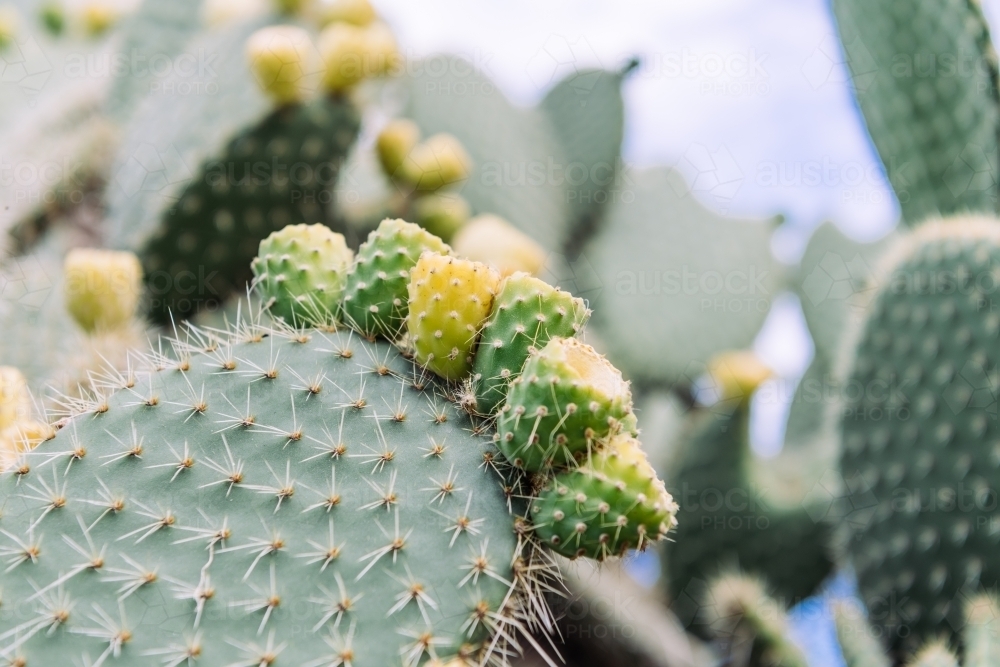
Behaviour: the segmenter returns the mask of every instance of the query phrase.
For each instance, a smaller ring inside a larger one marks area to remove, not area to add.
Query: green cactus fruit
[[[432,192],[467,179],[472,166],[471,159],[462,144],[452,135],[445,133],[439,133],[430,137],[413,148],[404,160],[400,172],[401,178],[418,192]]]
[[[77,323],[87,332],[117,329],[125,326],[135,317],[141,293],[142,277],[142,268],[138,258],[132,252],[85,248],[75,248],[67,254],[64,264],[64,286],[66,307]]]
[[[259,243],[270,233],[291,224],[320,222],[333,224],[324,194],[336,181],[339,169],[359,129],[359,113],[347,99],[322,97],[303,105],[289,105],[276,109],[258,125],[244,131],[231,140],[221,156],[206,161],[199,174],[182,192],[177,203],[169,208],[156,234],[147,243],[141,252],[150,296],[150,316],[161,323],[169,321],[170,313],[183,318],[205,307],[217,307],[233,292],[241,293],[251,276],[250,262],[257,254]]]
[[[416,223],[433,234],[440,237],[446,242],[450,242],[469,220],[471,210],[467,201],[458,194],[437,192],[418,197],[413,203],[412,211]]]
[[[62,5],[58,2],[47,2],[39,9],[39,16],[42,24],[47,31],[54,36],[59,36],[64,32],[66,23],[65,11]]]
[[[488,316],[500,281],[499,275],[491,268],[482,264],[434,253],[424,253],[410,272],[409,296],[407,324],[409,339],[418,362],[433,372],[449,380],[459,380],[471,371],[475,345],[482,325]]]
[[[419,142],[421,134],[419,127],[410,119],[394,119],[387,124],[379,134],[376,140],[376,153],[384,174],[390,177],[394,177],[402,166],[407,156]]]
[[[408,312],[408,287],[410,280],[410,272],[424,252],[450,254],[450,248],[438,238],[412,223],[399,219],[385,219],[359,248],[356,262],[348,274],[342,307],[342,318],[370,339],[381,336],[393,341],[399,338],[405,325]]]
[[[377,24],[361,27],[343,22],[337,22],[327,26],[320,35],[318,46],[324,66],[323,86],[330,93],[343,93],[367,78],[385,74],[394,68],[398,57],[395,41],[390,31],[383,25]]]
[[[761,578],[783,600],[796,601],[810,595],[832,569],[829,526],[808,510],[813,508],[771,480],[768,473],[777,462],[756,460],[749,443],[750,403],[755,390],[771,373],[752,353],[734,352],[716,356],[708,366],[720,401],[694,414],[686,431],[681,437],[681,448],[667,478],[667,487],[680,504],[677,539],[665,546],[664,580],[672,599],[698,598],[700,588],[720,571],[737,563],[742,571]]]
[[[628,383],[622,377],[620,372],[590,346],[571,338],[552,338],[545,346],[526,361],[520,374],[510,385],[507,400],[499,415],[497,436],[500,448],[508,459],[517,467],[530,472],[546,471],[550,468],[571,465],[597,447],[602,440],[623,431],[632,407],[632,398]]]
[[[1000,486],[1000,463],[993,445],[1000,437],[996,413],[995,371],[1000,361],[1000,316],[996,311],[994,278],[1000,259],[1000,222],[992,218],[962,216],[928,223],[900,241],[887,255],[881,283],[857,338],[846,385],[863,391],[846,391],[840,426],[842,434],[841,472],[854,512],[843,521],[850,537],[844,542],[858,577],[860,595],[873,611],[886,612],[877,617],[894,650],[905,652],[957,625],[957,595],[968,587],[994,589],[1000,582],[1000,554],[997,550],[998,528],[992,490]]]
[[[312,61],[315,50],[309,32],[297,26],[280,25],[265,27],[254,33],[247,42],[247,57],[256,80],[261,89],[278,104],[289,104],[301,102],[308,93],[315,90],[317,77],[309,75],[318,70]]]
[[[741,575],[723,575],[712,581],[703,603],[703,620],[710,626],[712,634],[732,650],[745,643],[750,644],[749,656],[745,658],[746,664],[764,667],[807,667],[807,663],[799,648],[789,640],[787,633],[787,620],[783,607],[767,593],[762,583],[757,579]]]
[[[0,639],[7,662],[24,665],[343,665],[418,665],[431,658],[503,661],[515,628],[526,572],[541,565],[532,559],[530,535],[514,530],[518,499],[503,490],[511,482],[498,473],[499,458],[488,438],[451,404],[438,398],[441,388],[386,342],[367,343],[348,332],[269,330],[245,322],[227,339],[223,333],[194,330],[175,349],[176,361],[155,354],[148,370],[107,379],[118,387],[63,421],[54,439],[27,453],[1,479],[4,614],[0,615]],[[430,399],[433,415],[420,409]]]
[[[344,237],[321,224],[289,226],[270,235],[260,243],[258,256],[251,262],[255,285],[273,316],[283,318],[289,324],[328,324],[335,321],[344,290],[347,270],[352,265],[353,253],[347,246]]]
[[[677,507],[650,465],[638,442],[633,437],[619,435],[612,439],[603,450],[592,455],[589,461],[577,468],[558,474],[532,503],[531,517],[538,535],[547,546],[570,558],[585,556],[599,560],[624,553],[629,549],[644,550],[650,543],[663,539],[676,524],[674,517]]]
[[[524,273],[514,273],[502,282],[491,311],[482,332],[473,367],[478,413],[491,414],[506,400],[508,386],[520,373],[531,352],[543,349],[552,337],[571,338],[581,331],[589,317],[589,312],[583,300]]]
[[[833,614],[837,636],[846,667],[892,667],[878,640],[874,637],[868,624],[865,611],[858,605],[847,602],[834,602],[833,607]]]

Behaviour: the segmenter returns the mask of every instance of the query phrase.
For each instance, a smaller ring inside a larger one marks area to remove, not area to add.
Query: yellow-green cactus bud
[[[0,7],[0,49],[3,49],[13,43],[17,35],[19,23],[19,19],[18,14],[14,7]]]
[[[81,248],[69,252],[65,260],[65,293],[67,309],[80,326],[87,331],[116,329],[128,323],[135,315],[141,293],[142,269],[138,258],[131,252]]]
[[[325,69],[323,82],[326,90],[332,93],[342,93],[366,78],[382,75],[391,70],[395,65],[398,55],[394,38],[386,26],[377,24],[366,27],[361,27],[347,23],[339,22],[327,26],[320,35],[319,48]]]
[[[408,330],[417,361],[435,373],[450,380],[457,380],[468,374],[471,368],[475,344],[482,325],[488,315],[500,281],[500,275],[487,265],[433,253],[424,253],[410,272]]]
[[[313,84],[311,74],[314,68],[314,48],[308,32],[301,28],[285,25],[266,27],[254,33],[248,40],[246,54],[255,77],[262,90],[279,104],[290,104],[301,101],[309,91]]]
[[[392,178],[402,166],[406,158],[419,142],[421,134],[420,130],[416,123],[408,119],[395,119],[386,125],[379,134],[376,141],[376,152],[384,173]]]
[[[545,263],[546,253],[535,241],[502,218],[491,214],[484,214],[474,218],[458,231],[452,242],[453,248],[457,255],[494,266],[504,277],[519,271],[538,276]]]
[[[0,432],[17,422],[28,419],[31,412],[31,402],[27,387],[26,380],[19,370],[13,367],[0,367]]]
[[[430,137],[412,150],[404,162],[402,169],[402,175],[405,181],[419,191],[432,192],[449,185],[465,180],[469,175],[471,168],[471,159],[460,142],[453,135],[441,133]]]
[[[413,213],[415,221],[422,227],[431,233],[441,238],[446,242],[450,242],[468,221],[470,216],[470,206],[464,198],[456,194],[432,193],[418,198],[413,205]],[[470,255],[466,256],[471,259],[478,259]]]
[[[82,23],[86,34],[92,37],[101,36],[106,32],[116,23],[119,18],[119,14],[115,7],[106,2],[99,1],[90,2],[83,8],[82,19]]]
[[[719,354],[709,362],[708,370],[718,392],[721,400],[737,400],[741,402],[749,401],[750,397],[759,385],[771,377],[773,373],[752,351],[732,351]]]
[[[341,22],[363,27],[368,25],[376,20],[377,14],[368,0],[328,0],[318,5],[317,12],[321,25],[325,26],[332,23]]]

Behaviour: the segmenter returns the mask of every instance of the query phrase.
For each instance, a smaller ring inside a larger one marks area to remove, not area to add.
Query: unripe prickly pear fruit
[[[134,317],[142,289],[142,269],[138,258],[131,252],[84,248],[70,250],[65,259],[65,293],[67,309],[79,325],[88,332],[115,329],[125,325]]]
[[[418,191],[425,192],[432,192],[444,187],[467,179],[471,169],[471,159],[460,142],[452,134],[440,133],[430,137],[415,147],[406,158],[402,167],[402,175],[405,181]]]
[[[717,355],[710,360],[708,366],[708,371],[721,400],[726,401],[747,401],[760,384],[767,380],[773,375],[773,371],[763,363],[757,355],[750,351],[742,350],[728,352]]]
[[[419,142],[421,134],[419,127],[412,120],[400,118],[390,121],[379,134],[376,141],[376,152],[384,173],[392,178],[402,166],[407,156]]]
[[[334,232],[323,224],[290,225],[261,241],[258,256],[252,263],[255,286],[272,314],[296,325],[330,323],[337,318],[338,306],[344,290],[347,271],[353,262],[353,253],[341,234]]]
[[[261,89],[278,104],[291,104],[302,101],[312,84],[310,74],[314,68],[313,57],[315,52],[308,31],[298,27],[285,25],[265,27],[254,33],[247,42],[246,53],[254,75]]]
[[[325,26],[331,23],[342,22],[360,26],[366,26],[375,21],[377,17],[377,13],[368,0],[332,0],[323,3],[318,7],[317,12],[321,25]]]
[[[16,422],[27,419],[31,412],[31,401],[25,378],[17,368],[11,367],[0,367],[0,432]]]
[[[392,69],[398,56],[396,50],[395,41],[387,27],[378,24],[366,27],[360,27],[347,23],[338,22],[327,26],[320,35],[318,46],[325,69],[323,81],[324,88],[330,93],[342,93],[366,78],[383,74]]]
[[[620,435],[611,439],[603,450],[595,453],[582,466],[558,474],[533,503],[531,515],[540,538],[553,549],[570,558],[585,556],[600,560],[623,553],[629,549],[645,550],[649,543],[663,539],[676,523],[674,516],[678,507],[656,475],[637,441],[629,436]]]
[[[519,271],[538,276],[545,263],[546,253],[533,239],[516,228],[501,217],[491,214],[484,214],[475,217],[457,232],[452,243],[455,253],[460,256],[491,265],[503,275],[507,276]]]
[[[475,344],[482,324],[489,314],[493,299],[498,289],[500,278],[496,271],[486,265],[433,253],[424,253],[410,273],[409,296],[408,331],[417,361],[435,373],[450,380],[460,379],[470,371]]]
[[[520,375],[509,387],[507,399],[498,419],[499,448],[516,467],[532,472],[574,464],[577,459],[596,449],[602,440],[623,431],[623,421],[631,413],[632,399],[628,384],[617,369],[590,346],[571,338],[552,338],[544,348],[527,360]]]
[[[525,273],[516,273],[503,280],[480,338],[473,369],[478,412],[489,415],[506,400],[508,386],[520,373],[531,352],[540,350],[554,337],[571,338],[581,331],[589,317],[590,312],[582,300]]]
[[[385,219],[360,247],[356,261],[348,276],[342,306],[342,319],[370,339],[379,335],[393,341],[400,337],[409,312],[408,291],[411,270],[424,252],[450,254],[450,248],[438,238],[412,223],[399,219]]]
[[[449,242],[454,238],[456,233],[467,223],[471,213],[469,203],[458,194],[437,192],[418,197],[413,205],[413,213],[415,221],[423,228]],[[467,258],[476,259],[473,257],[467,256]]]

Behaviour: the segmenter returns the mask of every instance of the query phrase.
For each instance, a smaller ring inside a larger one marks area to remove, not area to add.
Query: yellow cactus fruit
[[[99,1],[94,1],[86,4],[83,9],[82,16],[82,22],[84,30],[87,35],[94,37],[102,35],[116,23],[119,17],[119,13],[110,3]]]
[[[435,373],[449,380],[457,380],[468,374],[472,364],[474,347],[482,325],[489,314],[500,280],[499,274],[487,265],[433,253],[424,253],[410,272],[408,330],[417,361]]]
[[[404,179],[418,191],[432,192],[449,185],[465,180],[471,171],[471,159],[460,142],[453,135],[441,133],[432,136],[415,147],[404,161],[402,172]]]
[[[135,315],[141,293],[142,269],[138,258],[131,252],[81,248],[70,251],[65,260],[65,293],[67,308],[78,324],[87,331],[116,329],[128,323]]]
[[[402,166],[406,158],[420,140],[421,132],[416,123],[408,119],[395,119],[387,124],[379,134],[376,141],[376,152],[384,173],[388,176],[393,177]]]
[[[342,22],[336,22],[326,27],[321,34],[319,40],[319,49],[325,70],[323,81],[324,88],[330,93],[342,93],[366,78],[381,75],[392,69],[395,65],[398,55],[394,38],[386,26],[379,24],[366,27],[362,27]]]
[[[308,31],[294,26],[282,25],[263,28],[252,34],[247,43],[246,54],[254,75],[262,90],[279,104],[290,104],[301,101],[316,83],[311,75],[316,69],[315,49]]]
[[[731,351],[718,354],[709,362],[708,371],[718,390],[722,400],[738,399],[742,402],[748,400],[757,387],[773,375],[772,370],[763,363],[752,351]]]
[[[453,249],[458,256],[488,264],[496,269],[505,277],[519,271],[538,276],[545,263],[546,253],[535,241],[502,218],[491,214],[485,214],[474,217],[457,232],[452,241]]]
[[[27,419],[31,412],[31,401],[25,378],[17,368],[11,367],[0,367],[0,432],[16,422]]]
[[[332,23],[341,22],[363,27],[369,25],[377,19],[377,14],[368,0],[327,0],[321,2],[316,10],[321,25],[325,26]]]

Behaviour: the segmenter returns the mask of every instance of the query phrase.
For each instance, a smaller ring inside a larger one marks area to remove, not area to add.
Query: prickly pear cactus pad
[[[847,393],[841,421],[842,443],[841,473],[859,510],[846,518],[852,536],[845,544],[857,574],[861,596],[868,606],[890,612],[876,618],[895,649],[915,649],[920,641],[957,626],[962,591],[992,590],[1000,581],[996,503],[991,500],[1000,482],[998,470],[995,372],[1000,359],[996,342],[1000,329],[993,288],[1000,259],[1000,223],[990,218],[958,217],[926,224],[890,252],[883,281],[858,337],[849,377],[850,385],[871,390]]]
[[[512,612],[518,594],[510,596],[531,560],[510,512],[520,510],[499,470],[491,440],[441,396],[441,388],[387,343],[369,343],[348,332],[266,330],[245,324],[224,341],[194,329],[185,343],[175,345],[178,361],[151,357],[152,370],[107,377],[107,393],[64,421],[55,439],[17,461],[2,478],[3,614],[0,618],[0,651],[11,664],[415,665],[430,657],[503,655],[506,642],[488,643]]]

